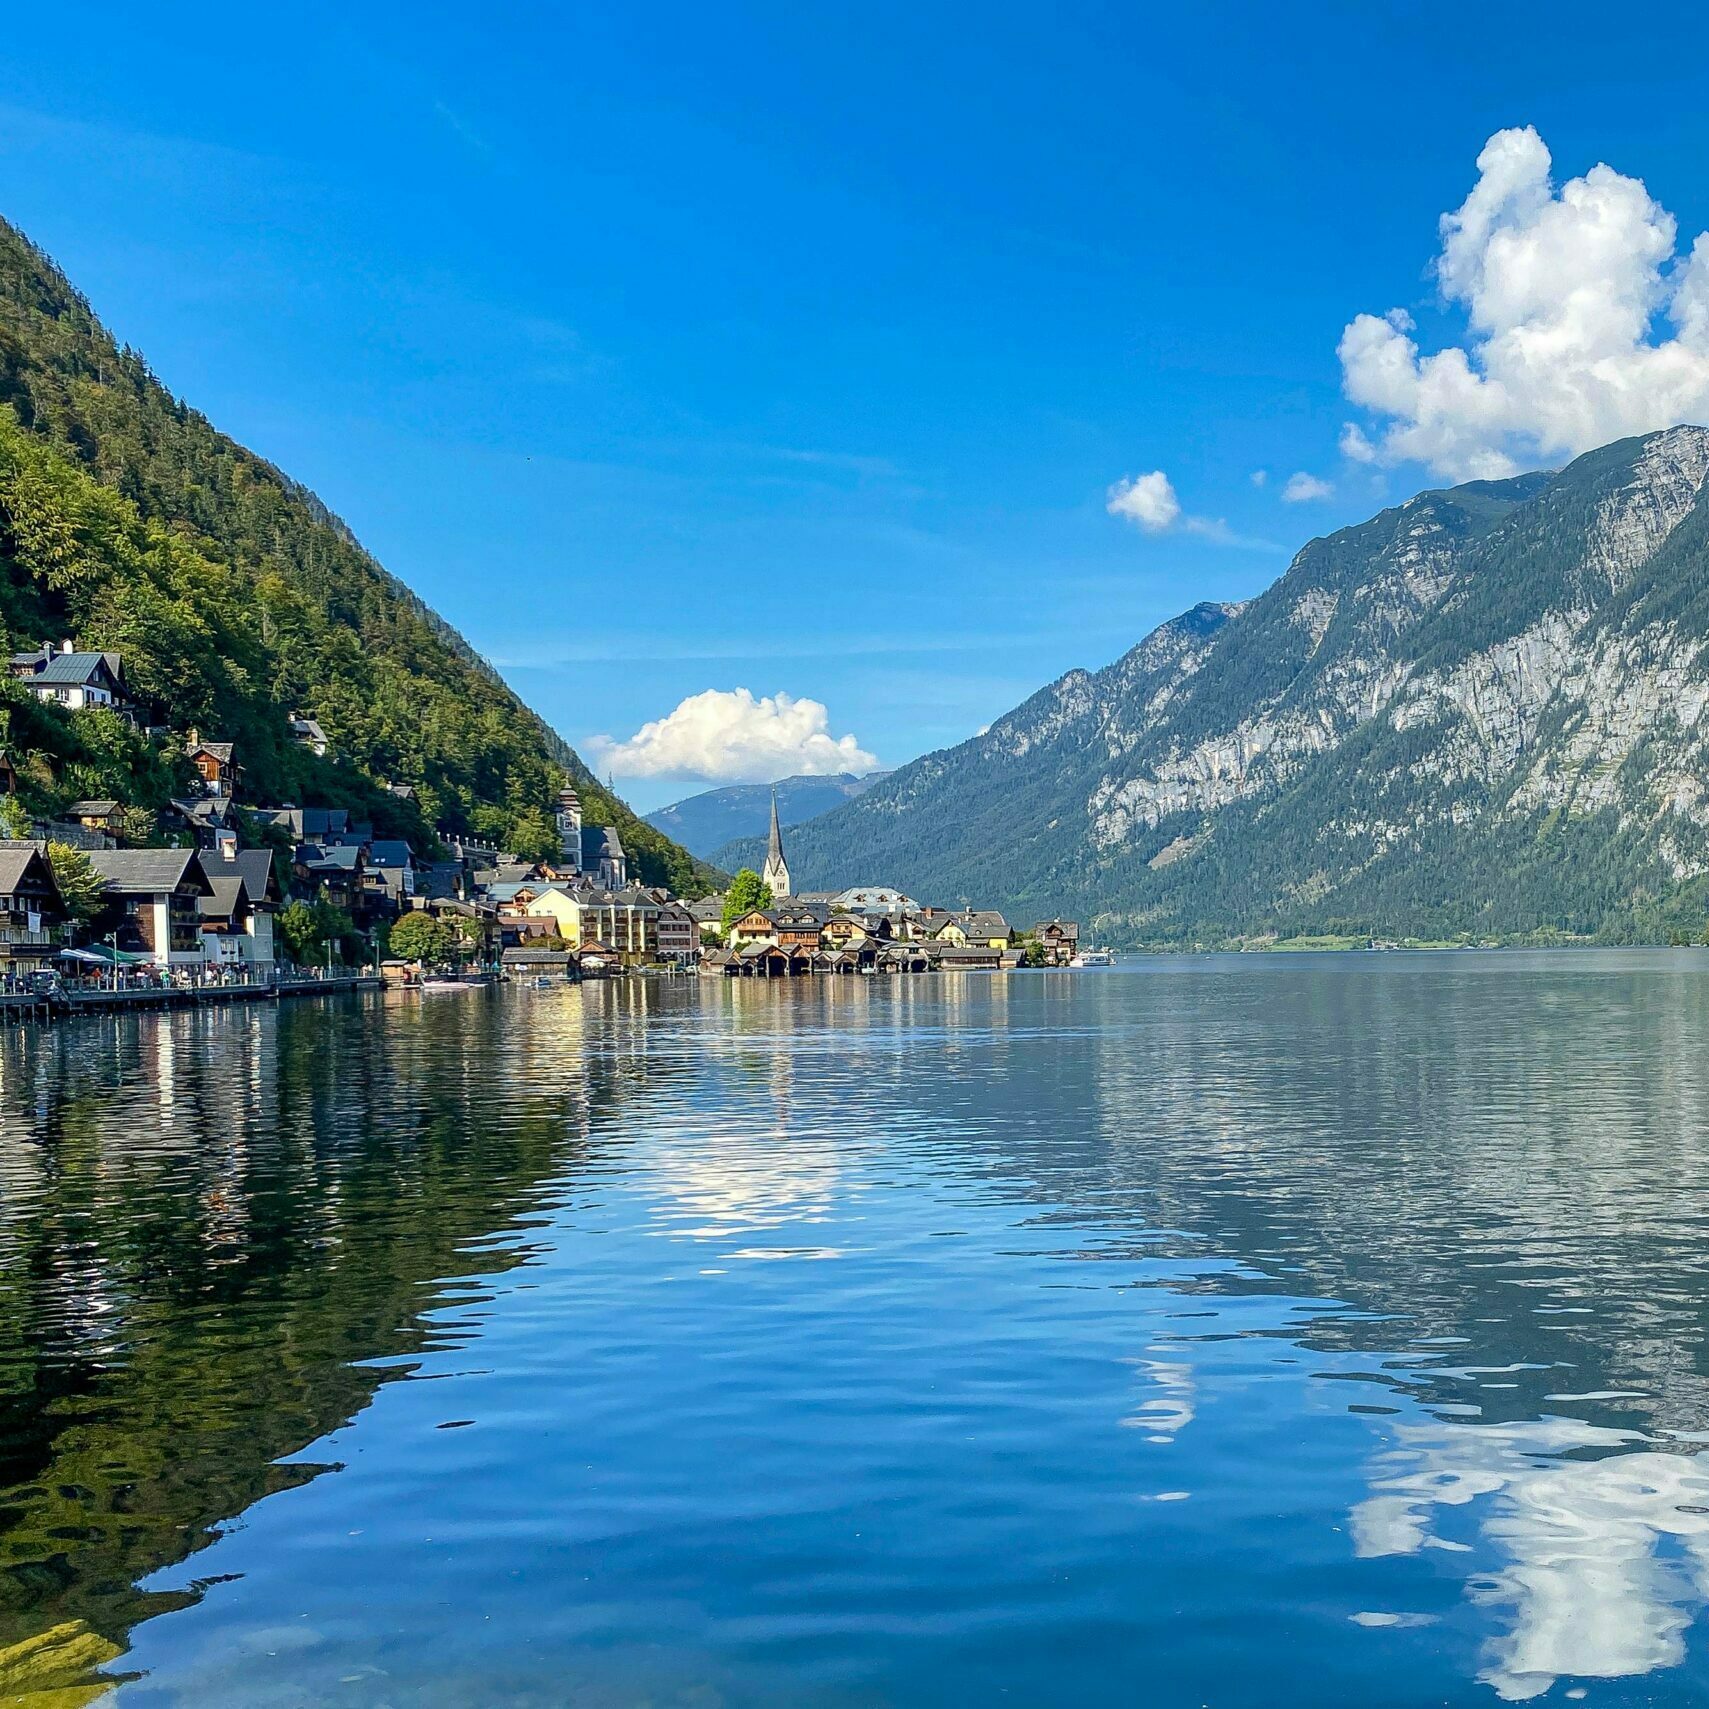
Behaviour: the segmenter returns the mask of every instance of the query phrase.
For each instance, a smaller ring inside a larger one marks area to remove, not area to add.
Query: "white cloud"
[[[1272,542],[1241,535],[1231,530],[1224,520],[1185,513],[1171,481],[1163,470],[1155,470],[1135,477],[1123,478],[1107,489],[1106,510],[1110,514],[1132,522],[1148,533],[1161,534],[1178,530],[1227,546],[1245,550],[1271,551],[1277,549]]]
[[[1250,478],[1252,483],[1255,487],[1262,488],[1267,484],[1269,477],[1268,469],[1260,468],[1252,471]]]
[[[1108,491],[1106,508],[1109,514],[1130,520],[1148,532],[1166,532],[1180,520],[1182,513],[1178,498],[1171,482],[1162,469],[1116,482]]]
[[[860,747],[855,735],[831,736],[827,706],[813,699],[783,694],[755,697],[746,687],[731,691],[709,690],[686,698],[664,718],[648,722],[624,742],[599,734],[586,744],[601,768],[620,776],[736,781],[767,781],[794,774],[827,775],[844,772],[864,773],[879,768],[876,757]]]
[[[1282,501],[1292,504],[1328,499],[1333,496],[1334,488],[1331,483],[1304,471],[1298,471],[1288,478],[1281,493]]]
[[[1555,189],[1548,150],[1534,128],[1494,134],[1478,158],[1479,179],[1460,209],[1443,217],[1435,271],[1445,298],[1466,310],[1467,342],[1422,355],[1406,311],[1358,315],[1345,329],[1339,347],[1346,396],[1379,419],[1375,437],[1350,423],[1341,448],[1359,461],[1420,461],[1453,478],[1494,477],[1580,452],[1610,440],[1709,416],[1709,234],[1699,236],[1686,256],[1678,255],[1676,219],[1650,197],[1642,182],[1601,165]]]

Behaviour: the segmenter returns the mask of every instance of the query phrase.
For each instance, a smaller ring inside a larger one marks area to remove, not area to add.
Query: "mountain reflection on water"
[[[1709,958],[1693,952],[1155,960],[1121,972],[762,985],[646,981],[435,1002],[372,998],[95,1022],[0,1037],[0,1645],[71,1625],[127,1650],[108,1670],[135,1704],[1440,1703],[1567,1694],[1604,1703],[1699,1701],[1709,1684],[1698,1621],[1709,1596],[1709,1391],[1705,1379]]]

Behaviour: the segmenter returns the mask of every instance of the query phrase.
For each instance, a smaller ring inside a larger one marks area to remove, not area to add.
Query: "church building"
[[[775,788],[772,795],[768,848],[762,879],[775,901],[789,897],[791,893],[789,868],[784,857]]]
[[[554,868],[567,876],[583,877],[608,890],[620,890],[628,883],[628,859],[616,827],[584,826],[579,796],[572,786],[560,791],[555,818],[560,840],[561,855]]]

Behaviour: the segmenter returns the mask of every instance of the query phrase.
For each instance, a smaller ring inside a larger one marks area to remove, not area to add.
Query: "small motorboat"
[[[1107,948],[1089,946],[1075,955],[1069,963],[1070,969],[1104,969],[1112,967],[1115,961],[1114,952]]]
[[[475,983],[455,976],[431,976],[423,979],[420,984],[421,991],[425,994],[438,994],[469,991],[479,988]]]

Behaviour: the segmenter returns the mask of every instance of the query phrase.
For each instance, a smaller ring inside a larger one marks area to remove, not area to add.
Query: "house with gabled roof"
[[[197,729],[191,728],[187,734],[186,755],[202,781],[203,790],[210,796],[227,797],[235,794],[241,770],[235,759],[235,744],[228,741],[203,741]]]
[[[8,663],[12,673],[40,700],[73,711],[105,707],[134,722],[134,709],[124,677],[121,655],[115,652],[79,651],[69,639],[58,645],[47,641],[37,650],[12,655]]]
[[[86,830],[104,833],[109,836],[116,836],[124,829],[124,805],[116,799],[102,798],[82,800],[72,803],[66,810],[66,817]]]
[[[292,714],[288,720],[289,728],[293,739],[300,745],[307,748],[318,757],[326,757],[329,747],[329,740],[324,730],[315,718]]]
[[[237,848],[233,834],[227,832],[212,850],[198,851],[197,861],[211,891],[198,902],[204,957],[211,962],[265,974],[272,969],[275,959],[273,920],[280,898],[272,850]]]
[[[976,910],[969,908],[960,914],[950,916],[933,934],[934,941],[949,947],[973,947],[1003,950],[1009,947],[1013,934],[1005,917],[996,910]]]
[[[0,966],[11,972],[21,971],[20,963],[32,966],[57,953],[63,944],[66,914],[48,859],[35,841],[0,841]]]
[[[200,901],[213,893],[194,849],[104,849],[91,851],[88,858],[105,887],[104,905],[90,926],[94,939],[113,942],[121,952],[145,955],[162,967],[202,963],[205,959],[201,935]]]

